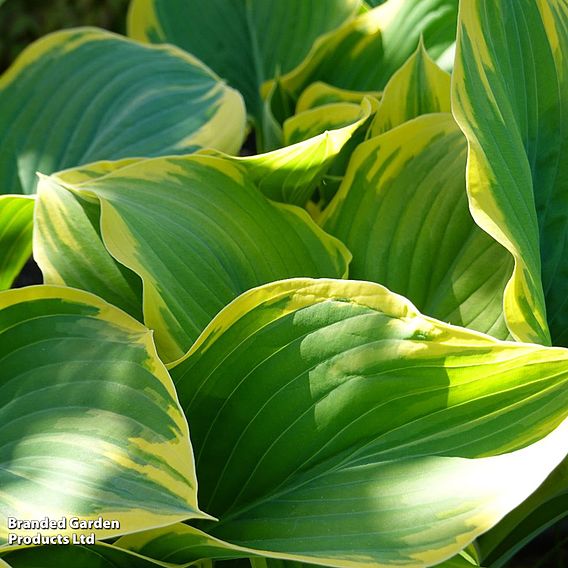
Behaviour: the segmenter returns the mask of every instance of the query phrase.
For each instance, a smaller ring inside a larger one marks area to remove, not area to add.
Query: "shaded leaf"
[[[53,545],[23,549],[11,552],[5,555],[4,559],[10,563],[11,568],[61,568],[62,566],[78,568],[153,568],[166,566],[165,564],[141,557],[131,552],[116,548],[110,545],[98,544],[94,545],[83,545],[57,546]],[[3,563],[0,559],[0,567]]]
[[[317,38],[353,17],[360,5],[359,0],[240,0],[229,2],[225,0],[133,0],[130,7],[128,22],[129,35],[137,39],[160,43],[172,43],[197,56],[242,93],[250,113],[258,119],[262,116],[261,85],[279,74],[288,72],[302,61]]]
[[[0,79],[0,139],[0,177],[4,181],[0,193],[35,193],[37,172],[45,174],[100,160],[189,153],[202,147],[214,147],[230,153],[239,151],[244,135],[245,112],[241,96],[221,82],[217,76],[195,58],[172,46],[155,47],[142,45],[114,34],[92,28],[80,28],[51,34],[31,44]]]

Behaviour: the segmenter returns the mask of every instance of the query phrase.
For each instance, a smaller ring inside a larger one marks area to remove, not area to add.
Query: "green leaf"
[[[3,182],[1,193],[35,193],[37,172],[48,173],[101,160],[189,153],[201,147],[214,147],[229,153],[238,152],[244,135],[245,113],[241,95],[226,86],[202,63],[177,48],[145,46],[108,32],[87,27],[50,34],[31,45],[0,79],[0,139],[0,177]]]
[[[256,550],[230,544],[209,535],[200,530],[185,524],[176,524],[167,527],[126,536],[119,539],[115,544],[119,548],[134,552],[140,555],[160,561],[166,560],[170,563],[178,565],[184,565],[195,560],[207,558],[216,560],[221,559],[233,559],[244,558],[263,553]],[[284,556],[276,554],[276,558]]]
[[[239,0],[228,2],[224,0],[133,0],[130,7],[128,22],[128,32],[131,37],[156,43],[172,43],[197,56],[244,95],[248,111],[258,119],[262,116],[262,101],[260,97],[260,88],[265,82],[291,70],[302,61],[318,37],[351,19],[360,7],[360,0]]]
[[[103,177],[76,185],[67,184],[54,178],[41,181],[41,192],[46,191],[46,200],[51,201],[52,184],[59,185],[57,192],[68,190],[87,200],[99,199],[101,214],[100,230],[104,246],[115,259],[140,276],[143,282],[143,311],[145,324],[156,331],[156,340],[161,356],[170,361],[182,356],[213,317],[231,300],[248,289],[273,280],[301,275],[345,277],[351,255],[340,242],[323,232],[302,209],[268,201],[248,179],[242,167],[220,158],[208,156],[190,156],[148,160],[123,167]],[[43,225],[44,242],[58,238],[56,225],[38,216],[38,225]],[[52,246],[48,253],[53,258],[59,249]],[[87,255],[87,251],[77,248],[74,255]],[[72,211],[65,210],[62,215],[69,218]],[[37,254],[42,266],[45,254]],[[36,240],[37,247],[50,248]]]
[[[252,568],[308,568],[313,566],[312,564],[296,561],[278,559],[266,557],[252,557],[250,560]],[[439,568],[464,568],[479,567],[479,564],[472,559],[468,554],[464,552],[457,555],[448,560],[436,565]]]
[[[295,115],[284,123],[283,135],[286,147],[265,154],[243,157],[231,157],[217,152],[205,151],[205,153],[220,156],[241,166],[250,178],[265,196],[276,201],[302,206],[309,200],[317,186],[338,157],[365,128],[376,109],[376,102],[365,98],[359,105],[350,103],[339,103],[317,108]]]
[[[335,155],[325,172],[326,177],[332,176],[339,177],[343,176],[352,153],[365,139],[371,122],[377,111],[379,103],[374,97],[364,99],[356,104],[347,102],[326,104],[297,114],[286,121],[283,128],[284,140],[287,144],[307,139],[311,136],[315,136],[324,130],[329,132],[329,145],[331,149],[327,151]],[[356,128],[348,126],[356,116],[357,109],[363,109],[369,108],[364,114],[359,110],[360,119],[356,124]],[[312,186],[308,186],[303,188],[303,194],[311,198],[314,190],[306,191]],[[351,136],[341,139],[338,135],[342,132],[350,132]],[[316,180],[321,191],[323,175]],[[306,156],[302,161],[306,162]]]
[[[303,562],[288,560],[283,560],[267,557],[251,557],[250,560],[252,568],[308,568],[314,565]],[[448,560],[436,565],[439,568],[466,568],[479,567],[479,564],[464,553],[464,555],[460,554],[455,556]]]
[[[389,0],[382,5],[362,14],[352,21],[321,38],[301,65],[281,77],[282,86],[297,97],[311,82],[322,81],[341,88],[359,91],[379,91],[383,89],[392,75],[398,70],[417,48],[421,35],[431,56],[436,60],[455,40],[458,0]]]
[[[362,144],[354,153],[342,186],[320,221],[323,228],[344,242],[354,256],[349,270],[352,278],[377,282],[407,297],[424,313],[442,320],[491,334],[501,339],[509,337],[503,317],[503,300],[504,288],[511,274],[512,262],[507,251],[478,227],[469,212],[465,187],[466,140],[450,114],[431,114],[419,117]]]
[[[263,109],[261,129],[255,133],[255,140],[258,151],[268,152],[282,147],[283,143],[282,124],[286,118],[290,117],[293,113],[293,102],[287,93],[281,87],[280,83],[277,79],[273,84],[271,89],[263,103]]]
[[[0,195],[0,290],[9,289],[30,256],[32,248],[32,237],[34,201],[31,197],[15,195]]]
[[[79,184],[97,179],[113,172],[121,168],[134,164],[143,160],[145,158],[126,158],[126,159],[110,161],[108,160],[91,163],[81,166],[62,170],[53,174],[57,179],[70,184]]]
[[[510,513],[495,527],[479,539],[479,547],[485,564],[493,568],[501,568],[524,546],[543,531],[568,516],[568,456],[549,476],[536,492]]]
[[[132,162],[110,164],[106,162],[88,165],[88,169],[64,172],[56,175],[57,183],[45,177],[38,187],[35,224],[34,257],[42,272],[45,284],[64,285],[89,291],[104,299],[142,321],[142,284],[139,277],[112,257],[103,244],[100,227],[100,207],[98,199],[86,199],[84,195],[73,193],[62,187],[59,183],[74,183],[78,185],[108,173],[113,167],[117,169]]]
[[[177,524],[161,529],[147,531],[123,537],[117,541],[116,546],[145,556],[154,559],[158,562],[167,560],[176,564],[186,564],[196,558],[229,559],[249,558],[253,568],[298,568],[305,567],[307,563],[297,560],[289,560],[291,555],[243,547],[222,541],[186,524]],[[437,565],[441,568],[466,568],[476,567],[480,565],[465,551]],[[343,564],[352,567],[360,564],[356,560]],[[379,564],[374,563],[366,565],[381,568]],[[314,559],[310,558],[310,567]],[[331,565],[340,565],[335,562]]]
[[[94,545],[47,546],[28,548],[8,552],[3,558],[11,564],[4,564],[10,568],[59,568],[63,567],[84,568],[153,568],[166,566],[166,564],[141,557],[137,554],[102,543]],[[0,558],[0,567],[4,565]]]
[[[224,309],[211,323],[183,359],[171,371],[186,415],[191,420],[202,507],[221,521],[200,526],[212,536],[235,545],[285,555],[288,559],[342,566],[360,564],[428,566],[451,557],[525,499],[566,455],[568,420],[568,350],[507,342],[421,316],[410,302],[371,282],[297,279],[270,284],[247,292]]]
[[[361,125],[361,118],[365,119],[369,117],[371,112],[371,105],[369,100],[365,98],[363,104],[347,103],[335,103],[312,109],[295,115],[285,121],[283,131],[285,145],[288,146],[302,142],[319,135],[327,131],[339,129],[356,124]]]
[[[308,86],[301,94],[298,99],[296,107],[296,113],[299,113],[333,103],[353,103],[360,104],[365,97],[372,98],[378,100],[382,97],[382,93],[378,91],[352,91],[335,87],[326,83],[317,81]]]
[[[568,50],[568,3],[558,0],[536,0],[532,2],[510,2],[506,0],[473,0],[461,3],[458,46],[453,81],[453,110],[458,122],[468,138],[469,148],[467,177],[472,213],[479,225],[507,248],[515,259],[515,269],[505,294],[505,314],[510,331],[516,339],[547,344],[568,345],[568,297],[566,293],[566,280],[568,276],[568,200],[568,65],[566,57]]]
[[[305,568],[312,567],[313,565],[301,562],[295,561],[290,561],[271,558],[255,557],[250,558],[251,568]]]
[[[386,86],[377,112],[369,130],[369,136],[372,137],[380,134],[418,116],[430,113],[447,113],[451,112],[450,93],[450,75],[440,69],[427,53],[421,41],[416,51],[408,60],[392,77]]]
[[[162,526],[188,518],[205,516],[197,507],[195,471],[187,424],[180,407],[170,376],[157,356],[151,332],[127,315],[91,294],[69,288],[36,286],[0,293],[0,359],[2,367],[0,402],[0,421],[3,441],[0,451],[0,519],[0,544],[6,544],[8,533],[35,535],[38,530],[8,529],[6,519],[10,516],[18,519],[69,518],[96,519],[100,516],[121,523],[119,528],[82,531],[102,538]],[[69,534],[74,531],[69,526],[65,529],[47,529],[44,534]]]

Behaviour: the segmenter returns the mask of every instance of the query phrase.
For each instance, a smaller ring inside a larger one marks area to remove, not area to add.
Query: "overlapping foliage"
[[[247,558],[253,566],[313,563],[326,566],[501,567],[529,539],[566,515],[568,488],[568,206],[567,147],[568,7],[564,0],[388,0],[382,3],[359,0],[131,0],[127,38],[89,27],[50,34],[29,47],[0,79],[0,429],[0,564],[10,566],[171,567]],[[120,529],[98,531],[94,546],[11,546],[5,520],[65,517],[117,519]],[[9,290],[31,251],[43,274],[45,285]],[[249,132],[254,134],[257,153],[239,152]]]

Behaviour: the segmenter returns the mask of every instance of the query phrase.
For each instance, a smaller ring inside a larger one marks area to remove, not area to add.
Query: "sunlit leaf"
[[[210,154],[221,155],[242,167],[250,178],[265,196],[276,201],[304,206],[313,194],[314,190],[342,153],[360,142],[359,138],[365,135],[366,129],[376,108],[376,101],[364,99],[360,104],[340,103],[328,105],[300,113],[291,118],[284,123],[283,136],[286,146],[268,153],[244,157],[232,157],[215,152],[206,151]]]
[[[34,201],[31,197],[16,195],[0,195],[0,291],[10,288],[14,280],[21,270],[31,253],[33,221]]]
[[[493,568],[501,568],[524,546],[542,532],[556,523],[561,522],[568,514],[568,456],[549,476],[539,489],[518,507],[511,512],[495,527],[479,539],[479,547],[485,564]]]
[[[103,512],[105,518],[119,522],[120,526],[110,529],[75,531],[68,525],[65,529],[47,529],[44,534],[96,533],[99,538],[162,526],[193,517],[203,517],[197,506],[195,471],[187,424],[180,408],[170,376],[157,356],[151,332],[130,317],[91,294],[63,287],[40,286],[0,292],[0,359],[1,363],[0,420],[3,441],[0,451],[0,519],[0,545],[6,545],[8,533],[36,535],[38,530],[8,529],[7,516],[18,519],[67,518],[97,519]]]
[[[321,82],[315,82],[306,88],[299,97],[296,106],[296,112],[299,113],[328,104],[344,102],[355,103],[360,104],[365,97],[372,97],[380,101],[383,92],[377,91],[372,91],[366,92],[343,89]]]
[[[424,114],[442,112],[447,113],[451,111],[450,94],[450,75],[439,68],[430,58],[421,41],[416,51],[402,67],[395,73],[386,86],[379,107],[369,131],[369,137],[378,135],[407,121]]]
[[[466,140],[450,114],[430,114],[417,118],[360,145],[353,156],[344,180],[335,198],[320,220],[325,230],[341,239],[353,254],[349,277],[378,282],[407,297],[424,313],[442,320],[491,334],[504,340],[509,336],[503,317],[503,297],[505,285],[511,275],[512,263],[508,252],[476,225],[469,212],[465,184]]]
[[[300,561],[313,560],[335,566],[352,566],[356,564],[428,566],[449,558],[524,500],[565,456],[568,442],[568,350],[505,342],[420,315],[411,303],[378,285],[368,282],[299,279],[269,284],[243,294],[214,319],[184,359],[171,369],[182,406],[191,423],[202,507],[220,520],[199,527],[224,542]],[[191,536],[184,551],[187,559],[204,553],[199,547],[218,549],[224,543],[196,541]]]
[[[562,0],[541,0],[510,2],[506,0],[473,0],[461,3],[458,47],[453,78],[453,111],[468,139],[469,147],[467,181],[472,211],[477,223],[509,250],[515,261],[515,270],[505,293],[505,314],[510,331],[518,340],[568,346],[568,295],[565,288],[568,275],[568,59],[568,4]]]

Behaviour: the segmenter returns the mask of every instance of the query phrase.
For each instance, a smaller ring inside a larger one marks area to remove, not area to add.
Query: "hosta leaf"
[[[424,114],[444,112],[449,113],[451,109],[450,98],[450,75],[438,67],[430,58],[421,41],[416,51],[409,59],[393,76],[385,88],[379,107],[369,131],[369,136],[376,136],[407,121]]]
[[[245,157],[224,157],[242,166],[249,177],[265,196],[276,201],[302,206],[309,200],[316,187],[341,153],[352,144],[356,144],[361,131],[365,132],[365,128],[376,108],[376,102],[364,99],[360,105],[341,103],[315,109],[298,114],[284,123],[284,140],[288,146],[268,153]]]
[[[258,118],[262,115],[262,102],[260,96],[260,87],[266,81],[291,70],[304,59],[314,42],[319,36],[335,28],[353,16],[360,6],[359,0],[241,0],[229,2],[222,0],[132,0],[128,21],[129,35],[137,39],[160,43],[172,43],[197,56],[242,93],[246,101],[249,112]]]
[[[196,560],[205,558],[218,559],[230,559],[245,558],[257,554],[262,554],[262,551],[247,548],[225,542],[189,525],[180,523],[159,529],[139,533],[120,538],[115,544],[118,548],[122,548],[159,561],[166,560],[172,564],[183,565]],[[277,558],[283,556],[276,553]]]
[[[250,563],[252,568],[306,568],[309,566],[310,568],[314,565],[296,561],[282,560],[274,558],[258,557],[250,557]]]
[[[156,332],[156,342],[163,357],[170,361],[181,356],[218,311],[239,294],[252,287],[281,278],[304,275],[344,277],[351,255],[340,242],[325,233],[299,208],[273,203],[266,199],[248,179],[241,167],[221,158],[206,156],[147,160],[122,168],[100,178],[73,186],[52,178],[42,181],[41,191],[53,192],[52,184],[60,185],[60,190],[67,189],[86,199],[98,198],[101,210],[101,232],[104,245],[114,258],[141,276],[144,286],[143,309],[145,323]],[[57,234],[58,226],[38,216],[38,226],[43,226],[44,241],[64,239]],[[57,254],[57,248],[37,242],[37,246],[49,248],[48,255]],[[77,249],[75,254],[86,255],[83,250]],[[69,217],[66,209],[62,214]]]
[[[0,195],[0,291],[10,288],[14,280],[21,270],[31,253],[31,245],[33,222],[34,199],[30,197],[17,195]]]
[[[368,104],[369,112],[365,113],[357,123],[357,128],[349,127],[353,120],[351,116],[355,117],[359,105],[351,103],[338,103],[325,105],[303,112],[292,117],[284,123],[283,133],[285,143],[290,144],[308,139],[321,133],[340,128],[339,132],[344,131],[344,128],[348,128],[351,134],[340,146],[329,137],[328,142],[329,152],[334,154],[334,159],[329,161],[329,168],[323,173],[331,175],[340,176],[344,174],[349,160],[355,148],[364,141],[372,118],[376,113],[378,106],[378,101],[374,98],[369,98],[360,103],[365,108]],[[309,197],[313,196],[313,189],[310,185],[304,188],[303,193]],[[318,184],[324,176],[320,176],[317,180]],[[311,191],[307,191],[308,187]]]
[[[253,557],[250,559],[252,568],[307,568],[314,565],[303,562],[263,557]],[[457,555],[448,560],[436,565],[439,568],[464,568],[479,567],[479,564],[471,559],[465,552],[464,555]]]
[[[56,172],[53,176],[65,183],[74,184],[79,184],[90,181],[111,173],[119,169],[141,161],[145,158],[126,158],[126,159],[111,161],[102,161],[91,163],[81,166],[67,169]]]
[[[316,180],[318,184],[320,204],[324,195],[324,191],[331,178],[341,178],[345,172],[349,160],[356,147],[365,140],[369,127],[379,105],[378,100],[374,97],[364,97],[364,93],[359,93],[334,89],[333,96],[339,97],[343,96],[346,101],[350,98],[354,101],[358,98],[358,103],[352,102],[343,102],[322,104],[301,112],[285,121],[283,131],[284,143],[289,144],[315,136],[324,131],[340,127],[344,124],[348,125],[360,106],[364,108],[368,105],[369,111],[358,123],[357,129],[351,129],[351,136],[345,140],[341,147],[330,139],[331,147],[335,147],[334,158],[325,172],[325,176],[321,176]],[[305,183],[300,195],[312,198],[316,184],[305,186]],[[306,155],[302,161],[307,164]],[[326,89],[328,96],[330,91]],[[307,204],[305,200],[302,204]],[[345,131],[342,129],[337,132]]]
[[[568,346],[568,296],[566,292],[568,273],[568,119],[568,66],[566,58],[568,51],[568,4],[562,0],[507,1],[503,0],[474,0],[461,3],[458,47],[453,78],[453,107],[455,115],[470,142],[467,175],[472,212],[477,222],[509,250],[515,259],[515,270],[505,294],[505,312],[510,331],[518,340],[550,343]]]
[[[0,567],[5,566],[9,568],[59,568],[63,567],[84,568],[152,568],[168,566],[166,564],[145,558],[131,552],[108,545],[99,543],[95,545],[84,545],[56,546],[50,545],[41,547],[27,548],[9,552],[3,557],[9,564],[3,564],[0,559]]]
[[[362,91],[373,91],[382,90],[390,78],[414,52],[422,35],[426,47],[433,58],[437,59],[455,39],[458,0],[389,0],[382,5],[362,14],[352,21],[321,38],[303,63],[280,79],[284,87],[297,97],[311,82],[322,81],[341,88]]]
[[[378,100],[382,97],[381,91],[370,91],[366,92],[360,91],[352,91],[336,87],[320,81],[313,83],[304,90],[298,99],[296,107],[296,113],[300,113],[315,108],[334,103],[347,102],[360,104],[365,97],[374,98]]]
[[[283,129],[284,142],[286,146],[304,141],[328,131],[340,129],[346,126],[360,126],[363,120],[370,116],[372,108],[370,99],[364,99],[360,104],[343,102],[328,104],[317,108],[311,109],[295,115],[284,122]]]
[[[551,474],[538,490],[534,493],[518,507],[510,513],[495,527],[479,539],[479,548],[486,564],[492,568],[500,568],[506,564],[508,560],[532,539],[540,533],[568,515],[568,456]]]
[[[465,187],[466,140],[450,114],[429,114],[408,122],[359,146],[353,156],[341,188],[320,222],[326,231],[340,238],[354,254],[349,277],[378,282],[407,297],[424,313],[442,320],[491,334],[502,339],[508,338],[508,331],[503,318],[503,296],[505,284],[511,276],[512,264],[509,253],[476,225],[469,212]]]
[[[201,526],[214,537],[241,546],[286,554],[290,558],[343,566],[361,564],[425,566],[450,558],[534,491],[566,454],[568,421],[568,350],[505,342],[420,315],[409,301],[369,282],[300,279],[268,284],[244,294],[216,316],[186,356],[171,370],[185,413],[191,420],[202,507],[221,521]]]
[[[455,40],[436,60],[437,65],[443,70],[449,73],[453,71],[454,62],[455,58],[456,46]]]
[[[233,559],[250,557],[252,568],[300,568],[308,566],[313,566],[312,562],[317,559],[310,558],[310,564],[296,560],[288,560],[290,554],[281,554],[271,551],[265,551],[243,547],[222,541],[186,524],[177,524],[161,529],[157,529],[123,537],[117,541],[116,546],[142,554],[154,559],[158,562],[166,560],[178,564],[186,564],[196,558]],[[466,551],[437,565],[441,568],[468,568],[480,566]],[[354,566],[365,565],[366,561],[355,561],[341,563],[346,566]],[[381,565],[373,563],[367,565],[376,567]]]
[[[226,86],[202,63],[177,48],[145,46],[105,31],[88,28],[81,28],[48,35],[28,48],[0,79],[0,176],[3,182],[0,192],[30,194],[35,192],[37,171],[44,174],[100,160],[188,153],[202,147],[214,147],[230,153],[239,150],[244,133],[245,112],[241,96]]]
[[[98,199],[87,199],[79,194],[71,192],[46,178],[38,187],[34,244],[34,258],[41,269],[45,284],[65,285],[89,291],[126,311],[137,319],[142,321],[142,285],[139,277],[112,257],[103,244],[100,228],[100,207]],[[87,172],[93,175],[97,172],[102,175],[112,166],[106,162],[90,165],[88,170],[70,171],[57,175],[56,179],[78,184],[89,180]]]
[[[255,132],[255,140],[258,151],[267,152],[283,147],[282,123],[289,117],[293,115],[293,101],[286,91],[281,88],[280,82],[275,80],[270,91],[263,102],[262,111],[262,123],[260,131]]]
[[[55,519],[75,516],[85,519],[105,518],[119,521],[120,529],[95,531],[101,537],[157,527],[192,517],[204,517],[197,507],[195,472],[187,425],[169,375],[157,356],[151,332],[127,315],[91,294],[63,287],[40,286],[0,292],[0,359],[1,363],[0,420],[2,427],[2,445],[0,449],[0,518],[0,544],[6,544],[7,532],[22,534],[26,531],[7,530],[6,517],[41,519],[46,516]],[[72,532],[69,528],[51,530],[52,534]]]

